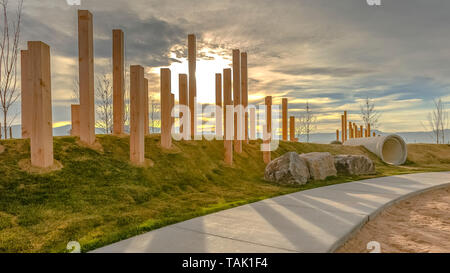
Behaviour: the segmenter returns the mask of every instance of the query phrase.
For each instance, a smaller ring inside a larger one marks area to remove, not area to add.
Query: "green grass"
[[[336,154],[366,154],[376,162],[377,174],[372,176],[331,178],[324,181],[314,181],[302,186],[278,186],[263,180],[264,165],[257,141],[245,144],[241,155],[234,154],[234,167],[228,167],[223,162],[224,147],[222,141],[199,141],[175,142],[172,150],[162,150],[159,145],[159,136],[146,137],[146,157],[155,163],[153,167],[137,167],[129,163],[129,139],[125,137],[97,136],[103,148],[103,152],[78,145],[75,137],[56,137],[54,143],[54,156],[64,167],[60,170],[45,174],[31,174],[20,169],[17,162],[30,157],[28,140],[14,140],[0,141],[5,150],[0,156],[0,252],[64,252],[68,241],[79,241],[84,252],[154,229],[198,216],[276,196],[306,189],[378,176],[427,171],[442,171],[450,169],[450,145],[409,145],[411,157],[405,166],[396,167],[383,164],[372,154],[360,147],[296,143],[280,143],[280,148],[271,156],[274,158],[289,151],[305,152],[326,151]]]

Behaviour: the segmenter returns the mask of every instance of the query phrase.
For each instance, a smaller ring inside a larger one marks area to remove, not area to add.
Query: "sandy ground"
[[[373,220],[367,223],[358,233],[336,252],[345,253],[351,253],[372,252],[367,249],[367,244],[372,241],[379,242],[381,253],[418,253],[441,252],[450,252],[450,187],[442,189],[434,190],[403,201],[389,208],[380,214]]]

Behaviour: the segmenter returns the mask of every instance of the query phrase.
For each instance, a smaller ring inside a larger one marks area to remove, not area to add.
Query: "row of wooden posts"
[[[347,120],[347,111],[344,111],[344,113],[341,117],[341,130],[337,129],[336,132],[336,140],[339,141],[341,140],[342,143],[346,142],[348,139],[357,138],[365,138],[373,136],[373,137],[377,136],[375,132],[371,132],[371,124],[369,123],[367,124],[367,128],[364,128],[362,124],[358,126],[357,124]]]
[[[53,165],[53,147],[51,93],[50,47],[41,41],[30,41],[27,49],[21,51],[22,117],[22,138],[31,138],[31,162],[33,166],[46,168]],[[223,109],[223,113],[216,113],[216,135],[221,138],[234,130],[234,138],[224,138],[225,154],[225,162],[231,165],[233,161],[233,150],[238,153],[242,153],[242,140],[238,136],[238,126],[244,126],[245,141],[256,138],[256,109],[252,108],[243,114],[244,120],[233,110],[233,122],[227,121],[227,106],[242,106],[245,110],[248,105],[248,82],[247,53],[234,49],[232,53],[232,68],[225,68],[222,74],[216,74],[216,105]],[[94,70],[93,27],[93,16],[88,10],[78,10],[79,84],[80,104],[71,105],[72,135],[80,137],[81,142],[91,145],[95,142]],[[144,68],[139,65],[131,65],[130,70],[130,160],[136,164],[142,164],[144,160],[144,135],[149,134],[148,105],[148,81],[144,76]],[[124,32],[116,28],[113,33],[113,134],[120,135],[124,134]],[[179,104],[188,106],[190,111],[190,135],[181,125],[180,132],[187,139],[195,136],[197,129],[197,119],[195,115],[196,99],[196,37],[192,33],[188,37],[188,53],[189,75],[179,74]],[[175,105],[174,95],[171,91],[171,70],[163,67],[160,74],[161,126],[161,147],[168,149],[172,146],[172,128],[175,120],[172,116],[172,110]],[[266,111],[266,130],[268,137],[263,137],[264,143],[270,143],[272,127],[272,97],[268,95],[265,99]],[[282,140],[288,141],[288,99],[282,98]],[[295,137],[295,119],[292,115],[289,119],[290,127],[290,141],[298,141]],[[265,163],[271,162],[270,151],[264,151],[263,157]],[[179,118],[183,118],[181,112]]]

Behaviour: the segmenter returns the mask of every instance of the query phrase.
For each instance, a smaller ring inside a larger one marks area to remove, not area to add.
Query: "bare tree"
[[[113,123],[113,91],[111,81],[109,77],[105,74],[97,77],[97,85],[95,94],[97,106],[96,107],[97,118],[96,123],[96,127],[103,129],[106,134],[112,133]]]
[[[364,101],[360,106],[360,114],[361,118],[363,121],[365,128],[367,128],[369,123],[371,126],[371,128],[376,128],[378,124],[379,119],[381,115],[377,110],[376,112],[375,103],[373,100],[368,97],[364,100]]]
[[[156,99],[155,99],[153,94],[151,94],[150,97],[150,121],[151,125],[150,129],[151,133],[155,133],[154,128],[156,127],[160,127],[160,105]]]
[[[19,48],[20,32],[20,28],[22,12],[23,0],[18,0],[15,20],[10,21],[8,14],[8,0],[0,0],[0,6],[3,19],[1,22],[2,35],[0,43],[0,106],[3,117],[3,128],[5,140],[7,137],[8,130],[17,115],[11,118],[8,118],[9,111],[11,107],[17,100],[20,94],[17,88],[17,68]]]
[[[300,116],[296,122],[296,134],[299,138],[302,134],[306,136],[306,142],[308,142],[309,144],[310,139],[310,135],[317,127],[316,123],[317,119],[313,112],[312,113],[309,103],[307,101],[304,114],[300,115]]]
[[[445,108],[444,104],[441,98],[433,100],[434,106],[433,111],[428,114],[428,126],[424,126],[427,131],[431,131],[431,136],[436,142],[436,144],[445,143],[445,133],[449,126],[449,116],[448,112]]]

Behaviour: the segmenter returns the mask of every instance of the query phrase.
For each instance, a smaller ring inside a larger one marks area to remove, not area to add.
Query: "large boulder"
[[[335,166],[339,174],[346,175],[356,175],[371,174],[375,173],[375,166],[372,160],[364,155],[338,155],[334,157]]]
[[[335,167],[334,160],[333,156],[327,152],[322,153],[320,152],[312,152],[314,153],[301,154],[300,157],[304,159],[307,163],[310,173],[312,179],[317,180],[323,180],[328,177],[337,175],[337,171]]]
[[[310,178],[310,174],[305,160],[299,156],[296,152],[288,152],[282,156],[277,158],[272,161],[266,166],[265,173],[265,179],[269,181],[274,182],[281,184],[306,184]]]

